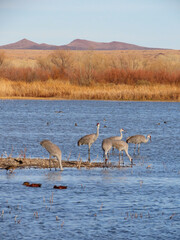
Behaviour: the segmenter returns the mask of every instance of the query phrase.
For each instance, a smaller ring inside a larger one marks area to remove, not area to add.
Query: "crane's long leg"
[[[90,163],[90,148],[88,148],[88,160]]]
[[[51,172],[51,161],[52,155],[50,153],[49,158],[49,162],[50,170]]]
[[[135,153],[136,148],[136,144],[135,143],[134,152]]]
[[[50,170],[51,172],[51,167],[52,155],[50,154],[49,158],[49,162]],[[55,169],[56,171],[56,168],[54,164]]]
[[[124,163],[123,154],[123,150],[121,151],[122,153],[122,161],[124,167]]]
[[[122,163],[124,167],[124,165],[123,155],[123,151],[119,151],[119,167],[121,164],[121,156],[122,154]],[[121,152],[122,152],[122,153],[121,153]]]
[[[107,164],[108,158],[108,153],[106,151],[104,155],[105,156],[105,160],[104,164],[105,162],[104,167],[108,167],[108,162]]]
[[[115,153],[115,149],[116,148],[112,147],[112,155],[116,154]]]
[[[138,144],[138,154],[140,151],[140,144]]]
[[[122,157],[123,165],[124,167],[124,163],[123,154],[123,150],[122,153]]]
[[[56,166],[54,162],[55,172],[56,170]],[[58,158],[56,157],[54,158],[58,160]]]
[[[120,156],[121,151],[119,151],[119,165],[120,167],[121,156],[121,154]]]

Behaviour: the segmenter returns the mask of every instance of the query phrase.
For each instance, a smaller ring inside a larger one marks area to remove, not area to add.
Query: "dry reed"
[[[175,50],[137,51],[50,51],[28,50],[6,50],[0,53],[0,98],[47,98],[70,99],[85,99],[108,100],[149,100],[176,101],[180,101],[180,52]]]
[[[0,79],[1,88],[0,89],[0,94],[1,98],[43,98],[70,99],[74,99],[101,100],[143,100],[149,101],[153,100],[172,101],[180,101],[180,90],[178,86],[174,85],[163,85],[159,84],[153,85],[139,85],[135,86],[131,85],[124,85],[126,84],[118,85],[108,84],[89,86],[79,86],[71,84],[67,82],[62,82],[58,80],[50,80],[43,82],[39,81],[27,83],[28,82],[17,82],[6,80]]]

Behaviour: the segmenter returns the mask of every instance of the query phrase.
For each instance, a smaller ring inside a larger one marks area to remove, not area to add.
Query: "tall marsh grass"
[[[103,100],[141,100],[145,101],[149,100],[176,101],[180,101],[180,94],[179,87],[174,85],[162,85],[160,84],[144,86],[146,85],[138,85],[136,86],[123,84],[121,85],[104,84],[104,85],[99,84],[91,86],[82,86],[74,85],[70,83],[51,79],[44,82],[37,81],[33,82],[27,82],[21,81],[17,82],[17,81],[4,80],[0,79],[1,86],[0,90],[0,94],[1,98],[47,98],[68,99],[72,99]]]
[[[167,50],[162,51],[158,50],[150,51],[68,51],[64,50],[54,51],[22,50],[9,51],[7,50],[0,53],[0,97],[24,97],[47,98],[86,99],[125,100],[165,100],[180,101],[180,52]]]

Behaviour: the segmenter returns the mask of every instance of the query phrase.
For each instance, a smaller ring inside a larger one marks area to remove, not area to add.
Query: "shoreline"
[[[6,170],[10,172],[12,172],[16,169],[35,168],[44,169],[49,168],[50,170],[49,163],[49,159],[33,158],[15,158],[10,157],[6,158],[0,158],[0,169],[2,170]],[[105,167],[104,162],[99,162],[91,161],[93,162],[85,161],[78,161],[72,160],[74,161],[68,161],[62,160],[62,164],[63,168],[76,168],[78,169],[85,168],[89,169],[94,168],[103,168]],[[58,166],[58,161],[55,159],[51,159],[51,168],[55,168],[59,169]],[[110,163],[106,166],[110,167],[123,168],[127,167],[131,167],[131,165],[126,165],[122,166],[116,165],[111,165]]]
[[[49,164],[49,159],[39,158],[15,158],[10,157],[6,158],[0,158],[0,169],[9,171],[9,173],[11,173],[16,169],[34,168],[45,169],[50,169]],[[126,165],[120,166],[116,164],[117,165],[113,165],[109,163],[108,164],[106,167],[104,164],[104,162],[99,162],[91,161],[93,162],[85,161],[78,161],[72,160],[74,161],[68,161],[62,160],[62,164],[63,168],[75,168],[79,169],[84,168],[88,169],[95,168],[102,168],[107,167],[114,168],[118,168],[133,167],[130,165]],[[51,159],[51,168],[57,168],[57,170],[59,170],[58,165],[58,161],[55,159]]]
[[[109,100],[105,99],[79,99],[71,98],[73,99],[66,98],[50,97],[52,98],[46,97],[48,98],[44,97],[0,97],[0,100],[34,100],[39,101],[37,100],[42,100],[47,101],[45,100],[52,101],[107,101],[111,102],[109,101],[116,102],[178,102],[176,103],[180,102],[180,101],[176,100],[178,101],[172,100],[130,100],[132,99],[126,100],[117,100],[111,99],[113,100],[107,99]]]

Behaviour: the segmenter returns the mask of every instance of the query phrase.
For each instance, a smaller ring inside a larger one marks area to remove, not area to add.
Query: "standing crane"
[[[120,136],[113,136],[108,138],[108,139],[113,140],[122,140],[123,134],[121,133],[125,130],[122,128],[120,130]]]
[[[108,138],[108,139],[113,140],[122,140],[123,134],[121,133],[125,130],[122,128],[120,130],[120,136],[113,136]],[[114,147],[112,147],[113,151],[114,153]]]
[[[108,159],[107,157],[108,153],[111,149],[111,148],[115,149],[114,148],[112,145],[112,141],[115,140],[121,140],[123,136],[122,133],[124,130],[122,127],[120,130],[120,136],[114,136],[107,138],[102,141],[102,147],[104,154],[102,154],[106,157],[105,158],[106,163]]]
[[[137,144],[138,144],[138,154],[140,149],[140,144],[142,143],[146,143],[150,140],[149,139],[151,140],[151,135],[147,135],[147,139],[144,135],[133,135],[135,136],[131,136],[126,139],[127,144],[128,143],[132,143],[135,144],[134,152],[135,152]]]
[[[129,159],[132,165],[133,161],[133,160],[131,156],[129,155],[128,150],[128,144],[126,142],[117,140],[113,140],[115,141],[112,141],[112,147],[117,148],[115,149],[119,150],[119,164],[120,162],[120,153],[121,151],[125,151],[125,152]]]
[[[102,143],[103,154],[105,158],[105,165],[107,163],[108,157],[109,156],[107,156],[109,151],[111,150],[112,146],[112,140],[109,138],[107,138],[103,140]]]
[[[88,159],[90,162],[90,150],[91,146],[97,139],[99,135],[99,129],[100,125],[101,124],[97,123],[97,132],[93,134],[86,135],[79,139],[77,145],[78,143],[78,146],[84,145],[88,145]]]
[[[62,154],[60,148],[56,145],[50,141],[48,140],[44,140],[40,142],[41,146],[46,149],[49,153],[50,154],[49,159],[50,169],[51,171],[51,159],[52,155],[54,157],[56,157],[59,162],[59,167],[61,170],[61,171],[63,170],[62,163]]]

